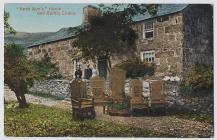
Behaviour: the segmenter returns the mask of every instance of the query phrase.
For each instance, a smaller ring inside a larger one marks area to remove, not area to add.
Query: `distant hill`
[[[76,26],[78,27],[72,27],[62,28],[56,32],[44,32],[34,33],[18,32],[14,35],[12,34],[6,34],[4,38],[5,39],[5,43],[14,43],[23,47],[26,47],[32,45],[36,45],[44,43],[49,42],[66,38],[74,36],[77,34],[77,28],[81,26]]]
[[[33,44],[33,42],[44,39],[45,38],[48,36],[49,36],[53,34],[52,32],[48,32],[34,33],[18,32],[17,31],[15,35],[11,34],[5,34],[4,39],[5,43],[14,43],[23,47],[29,46],[29,45]]]

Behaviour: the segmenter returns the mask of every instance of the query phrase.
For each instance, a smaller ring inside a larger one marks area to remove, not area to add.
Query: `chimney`
[[[83,8],[83,24],[86,25],[89,23],[91,17],[96,16],[100,16],[101,13],[100,12],[99,8],[96,7],[91,5],[89,5]]]

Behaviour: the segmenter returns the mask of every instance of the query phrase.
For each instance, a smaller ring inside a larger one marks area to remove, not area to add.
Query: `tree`
[[[76,41],[74,42],[73,47],[79,47],[82,52],[83,57],[86,59],[90,59],[94,60],[103,57],[109,60],[110,63],[110,57],[114,55],[121,55],[126,53],[132,51],[136,50],[135,41],[138,38],[136,33],[131,26],[133,22],[132,17],[138,14],[143,14],[148,11],[151,15],[156,14],[157,9],[158,5],[148,4],[150,5],[140,4],[142,5],[132,4],[113,4],[112,6],[108,6],[100,5],[101,16],[95,16],[90,18],[89,24],[82,27],[78,29],[78,36]]]
[[[25,96],[24,94],[27,92],[28,86],[32,84],[35,79],[39,79],[40,78],[38,72],[36,71],[35,70],[31,62],[26,59],[26,57],[23,52],[23,48],[14,44],[6,44],[5,42],[4,47],[4,83],[6,83],[12,91],[14,91],[16,96],[19,103],[19,107],[23,108],[28,107]],[[9,25],[8,21],[9,17],[9,13],[5,12],[4,13],[4,33],[11,33],[15,34],[17,32]]]
[[[4,83],[5,83],[14,91],[16,96],[19,103],[19,107],[23,108],[28,106],[24,94],[27,88],[26,83],[27,81],[31,81],[31,77],[30,75],[32,74],[28,64],[26,60],[21,47],[14,46],[16,45],[14,44],[4,44]],[[8,21],[9,17],[9,13],[5,11],[4,12],[4,33],[10,33],[14,34],[17,32],[9,25]]]
[[[8,22],[10,16],[8,12],[4,11],[4,34],[8,33],[12,33],[15,34],[16,32],[10,25]]]
[[[25,94],[27,91],[28,85],[31,85],[33,82],[33,80],[38,78],[38,75],[36,71],[34,71],[34,70],[31,63],[27,60],[25,54],[24,56],[22,47],[18,46],[17,46],[14,44],[5,44],[4,49],[4,70],[5,68],[4,75],[4,82],[9,86],[12,91],[14,91],[16,96],[19,103],[19,107],[23,108],[28,107],[24,93]]]
[[[47,55],[39,61],[33,61],[27,60],[27,59],[23,52],[23,48],[14,44],[5,44],[4,51],[4,66],[5,70],[4,74],[5,80],[4,82],[9,86],[12,91],[14,91],[16,96],[19,103],[19,107],[23,108],[28,107],[25,96],[25,93],[28,92],[28,87],[32,85],[35,80],[42,80],[47,78],[49,74],[54,74],[57,70],[56,65],[51,63],[50,59]]]

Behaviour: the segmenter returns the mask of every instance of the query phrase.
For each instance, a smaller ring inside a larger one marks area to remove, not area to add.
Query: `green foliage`
[[[14,34],[17,32],[9,25],[8,20],[10,16],[8,12],[4,11],[4,33],[10,33]]]
[[[30,86],[33,82],[33,80],[38,78],[37,72],[36,72],[31,64],[26,58],[26,57],[23,53],[23,48],[19,47],[21,46],[17,46],[14,44],[5,44],[4,49],[4,81],[14,92],[18,92],[18,90],[20,90],[19,84],[22,80],[24,83],[24,92],[26,92],[29,84]]]
[[[4,83],[6,83],[10,88],[10,89],[14,91],[16,96],[19,103],[19,107],[23,108],[28,107],[26,100],[24,95],[27,90],[28,86],[28,85],[32,84],[34,78],[35,79],[37,77],[34,70],[32,69],[32,65],[28,62],[23,53],[23,48],[20,47],[15,45],[16,44],[6,44],[5,42],[4,47]],[[8,13],[4,11],[4,33],[10,33],[14,34],[16,33],[14,29],[9,25],[8,21],[9,17],[9,13]]]
[[[184,93],[192,93],[196,95],[208,95],[208,93],[212,93],[213,91],[213,68],[212,66],[198,65],[194,65],[189,68],[185,77],[181,83],[179,87],[180,91]]]
[[[127,25],[122,24],[118,16],[114,15],[105,15],[107,16],[96,17],[92,18],[90,22],[91,26],[90,28],[84,28],[84,30],[80,32],[76,41],[75,42],[75,46],[81,49],[83,57],[87,58],[88,59],[93,59],[98,58],[102,56],[108,56],[123,53],[127,51],[131,50],[135,48],[134,42],[137,37],[136,33]]]
[[[157,9],[150,5],[140,4],[142,5],[134,4],[114,4],[108,7],[101,4],[100,6],[101,12],[101,16],[95,16],[91,17],[88,25],[83,26],[83,28],[79,28],[78,31],[79,33],[77,39],[74,43],[73,46],[81,49],[83,57],[87,59],[95,59],[104,56],[108,58],[114,55],[122,55],[128,52],[136,50],[135,40],[137,39],[137,34],[131,26],[132,22],[132,17],[137,14],[143,14],[147,11],[153,11]]]
[[[123,69],[126,70],[126,77],[129,78],[143,77],[147,75],[150,76],[152,76],[154,73],[154,65],[152,64],[147,64],[143,62],[142,62],[138,59],[134,59],[132,60],[128,60],[120,63],[115,66]]]
[[[112,104],[112,110],[119,111],[125,109],[127,109],[128,105],[127,103],[116,103]]]
[[[11,104],[5,104],[4,130],[6,136],[14,136],[31,137],[35,136],[37,137],[41,136],[60,137],[68,136],[79,137],[130,137],[134,136],[137,137],[171,137],[171,135],[163,134],[142,129],[127,125],[114,124],[114,123],[101,120],[86,120],[82,121],[76,120],[72,118],[72,114],[68,111],[56,108],[43,106],[44,105],[37,105],[31,104],[30,108],[23,109],[11,107]]]
[[[36,60],[32,60],[33,65],[35,70],[38,72],[39,76],[43,79],[50,79],[59,78],[63,77],[58,73],[58,67],[57,67],[55,63],[54,65],[51,61],[51,58],[47,55],[49,54],[45,54],[45,55],[42,59],[38,61]]]

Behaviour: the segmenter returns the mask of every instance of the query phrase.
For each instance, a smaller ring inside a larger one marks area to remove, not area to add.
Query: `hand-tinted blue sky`
[[[73,27],[81,24],[83,18],[82,14],[83,10],[83,7],[87,6],[89,4],[47,4],[31,3],[27,4],[19,3],[15,4],[9,3],[11,4],[5,4],[5,11],[9,12],[10,14],[9,23],[16,31],[23,32],[54,32],[64,27]],[[44,8],[46,12],[49,11],[51,12],[52,10],[47,10],[50,8],[57,8],[60,10],[53,10],[61,13],[61,15],[46,15],[47,13],[44,15],[38,15],[34,10],[34,8]],[[69,15],[62,15],[63,10],[65,12],[72,13]],[[28,8],[31,10],[24,11],[20,10],[20,8]],[[90,4],[93,5],[97,5],[95,4]]]

